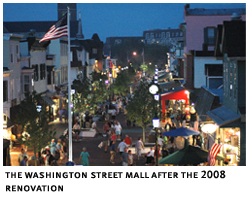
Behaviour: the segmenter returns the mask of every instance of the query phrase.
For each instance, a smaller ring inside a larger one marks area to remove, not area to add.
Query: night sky
[[[183,22],[183,14],[185,3],[126,3],[128,4],[120,3],[77,3],[77,10],[81,10],[83,29],[83,33],[86,39],[91,38],[94,33],[97,33],[102,41],[106,42],[106,37],[123,36],[142,36],[143,31],[150,29],[166,29],[170,27],[174,29],[179,27],[179,24]],[[53,21],[57,20],[57,4],[55,3],[51,4],[47,3],[42,4],[38,3],[33,4],[31,3],[3,3],[3,21]],[[217,9],[234,8],[247,8],[245,3],[236,4],[228,3],[212,3],[210,4],[206,3],[196,4],[190,4],[191,9],[196,8],[205,8],[209,9],[213,8]]]

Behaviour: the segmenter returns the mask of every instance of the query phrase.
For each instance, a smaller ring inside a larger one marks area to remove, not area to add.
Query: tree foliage
[[[25,99],[20,103],[21,108],[20,112],[16,114],[16,120],[17,124],[21,126],[23,130],[27,132],[29,136],[25,135],[21,134],[23,135],[17,140],[22,144],[23,144],[29,148],[31,148],[35,155],[35,163],[36,161],[36,153],[41,151],[41,149],[47,145],[52,138],[54,138],[56,132],[52,125],[49,125],[49,113],[46,109],[46,105],[42,99],[41,95],[36,93],[35,91],[31,93],[33,94],[27,93],[26,92]],[[37,112],[37,105],[41,105],[41,112]]]
[[[127,112],[127,116],[129,120],[135,120],[137,124],[143,128],[143,142],[145,142],[145,128],[151,123],[152,119],[154,116],[154,111],[157,104],[157,101],[154,100],[152,95],[149,92],[149,85],[144,81],[140,81],[138,88],[135,92],[133,97],[132,98],[129,102],[126,108]]]
[[[125,96],[125,95],[128,91],[129,83],[131,83],[134,77],[135,73],[131,68],[130,66],[128,70],[122,70],[118,73],[117,77],[113,86],[114,93],[121,96]]]

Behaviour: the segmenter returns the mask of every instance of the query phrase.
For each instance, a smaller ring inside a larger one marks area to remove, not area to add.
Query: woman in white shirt
[[[117,140],[121,140],[121,132],[122,128],[119,122],[116,120],[115,123],[114,128],[117,136]]]

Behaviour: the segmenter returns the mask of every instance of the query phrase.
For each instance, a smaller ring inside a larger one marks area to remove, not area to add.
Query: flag
[[[68,35],[68,31],[67,18],[67,14],[64,14],[56,23],[51,26],[49,30],[48,30],[44,36],[39,42],[40,43],[44,41],[49,40],[57,39],[63,37],[67,37]]]
[[[216,157],[222,146],[223,145],[219,145],[215,143],[214,143],[209,153],[209,162],[210,166],[214,166],[216,161]]]

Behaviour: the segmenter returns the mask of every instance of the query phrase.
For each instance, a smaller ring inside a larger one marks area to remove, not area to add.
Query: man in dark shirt
[[[104,152],[106,153],[107,152],[107,148],[108,144],[109,136],[106,130],[105,129],[102,135],[102,140],[104,148]]]

